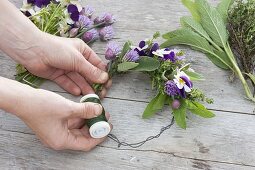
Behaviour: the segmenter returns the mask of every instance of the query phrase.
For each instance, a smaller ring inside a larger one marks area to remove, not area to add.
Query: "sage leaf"
[[[127,41],[124,45],[120,55],[121,58],[123,58],[127,52],[131,49],[131,44],[133,44],[129,41]]]
[[[197,10],[195,2],[192,0],[182,0],[182,4],[188,8],[194,19],[198,22],[200,22],[200,16]]]
[[[132,69],[138,66],[139,64],[140,63],[130,62],[125,62],[118,64],[118,66],[117,71],[120,72],[124,72]]]
[[[182,26],[183,27],[191,28],[191,29],[203,37],[208,40],[208,39],[211,40],[211,39],[207,33],[203,28],[199,22],[195,21],[192,17],[187,16],[181,17],[180,21]]]
[[[205,38],[201,37],[200,35],[196,33],[191,30],[186,29],[182,29],[179,32],[175,31],[175,36],[169,39],[161,45],[161,47],[169,47],[175,45],[185,45],[189,46],[193,49],[200,51],[206,54],[209,59],[216,65],[221,68],[226,69],[232,68],[231,67],[231,65],[227,56],[224,56],[222,55],[226,53],[217,52],[219,51],[215,50],[219,55],[215,54],[215,53],[212,47]],[[171,35],[171,33],[166,33],[169,35]]]
[[[181,34],[175,36],[169,39],[160,46],[163,47],[167,47],[175,45],[187,45],[194,49],[201,51],[205,53],[213,53],[212,49],[210,45],[206,40],[206,39],[202,37],[196,33],[190,30],[185,29],[185,30],[180,29],[183,31],[180,31]]]
[[[201,104],[199,102],[187,100],[187,102],[186,100],[188,110],[192,112],[192,113],[202,117],[205,118],[210,118],[215,117],[215,114],[212,112],[208,110]]]
[[[138,66],[131,70],[138,71],[155,71],[160,66],[160,62],[156,59],[151,57],[149,57],[143,56],[145,57],[141,57],[138,62],[139,64]]]
[[[177,109],[173,109],[173,112],[174,118],[178,126],[184,129],[186,129],[186,102],[185,100],[181,100],[181,104],[179,108]]]
[[[228,11],[229,7],[233,4],[234,0],[220,0],[222,1],[218,4],[216,10],[217,8],[217,10],[221,15],[224,21],[225,24],[227,21],[228,15]]]
[[[176,36],[185,35],[186,35],[192,31],[191,29],[185,28],[180,28],[182,29],[178,29],[164,34],[161,36],[165,39],[170,39]]]
[[[191,29],[198,34],[203,37],[209,42],[217,49],[220,51],[222,51],[222,50],[218,45],[214,43],[210,37],[204,29],[200,23],[196,21],[191,17],[190,17],[185,16],[180,19],[180,20],[182,27],[190,28]]]
[[[165,94],[159,93],[158,93],[156,97],[152,99],[148,105],[147,106],[143,113],[142,117],[146,119],[152,117],[154,114],[162,109],[165,103],[165,101],[167,97]]]
[[[187,71],[183,71],[190,77],[191,81],[193,81],[204,80],[203,76],[201,74],[194,72],[193,72],[186,70]]]
[[[220,14],[215,8],[211,7],[207,1],[205,0],[195,0],[195,3],[198,11],[199,11],[201,18],[201,24],[205,30],[208,34],[218,46],[223,47],[225,47],[228,39],[228,35],[227,32],[226,27],[222,18]]]

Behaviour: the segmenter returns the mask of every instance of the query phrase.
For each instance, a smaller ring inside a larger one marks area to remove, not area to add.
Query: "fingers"
[[[77,118],[72,118],[74,119],[69,119],[67,123],[68,129],[78,129],[84,126],[85,122],[85,119]]]
[[[93,65],[101,69],[102,70],[106,71],[106,66],[107,66],[99,56],[98,58],[98,55],[83,41],[79,39],[73,39],[74,41],[75,46],[77,47],[86,60],[90,62]]]
[[[68,132],[68,138],[67,138],[65,146],[66,146],[66,149],[77,150],[85,151],[89,151],[99,144],[103,142],[107,137],[102,138],[98,139],[93,138],[91,137],[87,137],[83,135],[80,135],[75,129],[75,132],[71,131]],[[83,133],[81,132],[80,132],[81,134]]]
[[[101,115],[102,111],[102,106],[100,104],[89,102],[83,103],[79,103],[71,102],[71,109],[69,117],[72,118],[79,118],[88,119],[96,117],[100,115]]]
[[[79,95],[81,94],[81,90],[80,89],[70,78],[65,75],[60,75],[62,76],[57,77],[54,79],[52,80],[54,81],[61,87],[65,90],[74,95]]]
[[[80,88],[83,95],[87,94],[94,93],[93,89],[92,88],[88,82],[78,73],[74,72],[71,72],[66,75]]]

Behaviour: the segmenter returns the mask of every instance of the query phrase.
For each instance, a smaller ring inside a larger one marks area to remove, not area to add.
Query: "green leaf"
[[[165,39],[170,39],[176,36],[184,35],[188,35],[186,34],[189,33],[191,30],[187,28],[180,28],[182,29],[178,29],[164,34],[161,36]]]
[[[183,71],[190,77],[191,81],[193,81],[204,80],[203,76],[200,74],[195,72],[187,71]]]
[[[204,118],[210,118],[215,117],[214,113],[208,110],[201,104],[199,102],[187,100],[186,103],[187,101],[187,106],[188,110],[189,110],[194,114],[198,115]]]
[[[168,96],[164,95],[166,94],[158,93],[156,97],[152,99],[148,105],[147,106],[143,113],[142,117],[145,118],[149,118],[153,116],[154,114],[162,109],[165,103],[166,97]]]
[[[169,39],[160,46],[163,47],[169,47],[175,45],[185,45],[189,46],[193,49],[200,51],[206,54],[209,59],[216,65],[221,68],[226,69],[232,68],[232,65],[227,56],[224,52],[220,52],[216,50],[214,52],[213,49],[215,48],[212,48],[206,39],[202,37],[196,33],[190,30],[186,29],[185,30],[181,29],[183,31],[180,31],[180,36],[175,30],[175,36]],[[170,33],[167,34],[170,35]],[[217,54],[214,53],[216,52]]]
[[[160,66],[160,62],[156,59],[151,57],[149,57],[143,56],[145,57],[141,57],[139,61],[138,60],[139,65],[133,69],[131,70],[138,71],[155,71]]]
[[[182,0],[183,5],[184,5],[188,8],[194,19],[198,22],[200,21],[200,16],[197,10],[195,2],[192,0]]]
[[[140,64],[133,62],[125,62],[118,64],[118,72],[124,72],[132,69],[138,66]]]
[[[196,21],[191,17],[183,16],[185,17],[181,17],[180,21],[182,26],[185,27],[190,28],[195,32],[202,36],[203,37],[208,40],[212,40],[211,39],[207,33],[203,28],[200,23]]]
[[[217,9],[217,10],[221,15],[225,23],[227,22],[228,15],[228,11],[229,7],[233,4],[234,0],[220,0],[222,1],[218,4]]]
[[[180,109],[173,109],[173,113],[175,121],[176,121],[177,125],[184,129],[186,129],[186,104],[185,100],[181,100],[181,104],[179,108]]]
[[[214,53],[222,59],[222,60],[217,59],[219,58],[215,58],[215,56],[208,54],[207,55],[208,58],[217,66],[223,69],[228,70],[231,68],[232,68],[232,63],[229,59],[226,53],[225,52],[217,51],[219,50],[214,50]],[[223,59],[224,63],[222,61]]]
[[[121,58],[123,58],[127,52],[132,48],[130,47],[132,43],[129,41],[127,41],[124,45],[120,55]]]
[[[196,33],[190,30],[185,29],[185,30],[180,31],[181,33],[180,35],[176,35],[176,36],[169,39],[160,46],[163,47],[169,47],[175,45],[187,45],[194,49],[202,52],[207,53],[213,52],[211,47],[207,40]]]
[[[250,73],[245,73],[248,77],[249,75],[249,77],[254,84],[255,84],[255,75],[254,75]]]
[[[208,34],[218,46],[223,47],[225,47],[227,42],[228,38],[227,30],[224,22],[221,16],[217,10],[209,5],[209,3],[205,0],[195,0],[195,3],[198,11],[199,11],[201,18],[201,24],[205,30]]]

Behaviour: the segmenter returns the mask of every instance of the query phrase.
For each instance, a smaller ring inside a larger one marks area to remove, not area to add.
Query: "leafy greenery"
[[[175,45],[185,45],[190,47],[195,50],[205,53],[208,58],[216,65],[221,68],[226,69],[230,69],[238,76],[242,83],[247,97],[251,100],[255,102],[255,98],[252,94],[250,88],[247,83],[240,69],[233,53],[231,49],[229,44],[228,39],[229,38],[226,24],[227,12],[229,7],[233,2],[229,0],[222,0],[217,9],[213,7],[205,0],[182,0],[183,4],[191,11],[192,17],[182,17],[181,22],[182,28],[170,32],[163,35],[166,40],[160,47],[167,47]],[[254,15],[250,17],[254,18]]]
[[[125,72],[132,69],[137,67],[139,64],[140,63],[130,62],[122,62],[124,63],[120,63],[118,66],[118,72]]]
[[[165,101],[167,97],[164,93],[158,93],[156,97],[152,99],[148,105],[147,106],[143,113],[142,117],[145,118],[149,118],[153,116],[154,114],[162,109],[165,103]]]
[[[160,65],[160,63],[157,59],[150,57],[143,56],[145,57],[141,57],[138,62],[140,64],[132,70],[136,71],[155,71]]]
[[[179,108],[177,109],[173,109],[173,114],[176,122],[178,126],[179,126],[184,129],[186,129],[186,113],[187,109],[186,100],[181,100],[181,104]]]
[[[250,74],[255,74],[255,24],[254,20],[255,16],[255,1],[253,0],[236,0],[232,7],[230,8],[229,13],[228,24],[228,28],[230,35],[230,43],[231,47],[237,55],[236,54],[236,58],[239,63],[239,65],[243,72]],[[251,76],[247,76],[244,78],[250,78],[251,82],[253,80],[249,77]]]

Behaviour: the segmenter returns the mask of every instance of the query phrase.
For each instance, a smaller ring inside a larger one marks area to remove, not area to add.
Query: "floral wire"
[[[157,135],[153,136],[149,136],[146,140],[139,142],[135,143],[131,143],[121,142],[120,141],[115,135],[111,134],[108,135],[108,138],[112,139],[114,141],[118,144],[118,148],[120,148],[122,146],[127,146],[132,148],[136,148],[140,147],[145,144],[145,143],[149,141],[160,137],[162,133],[168,129],[169,129],[173,126],[174,122],[174,117],[172,117],[171,123],[168,125],[164,127],[162,127],[160,131]]]

